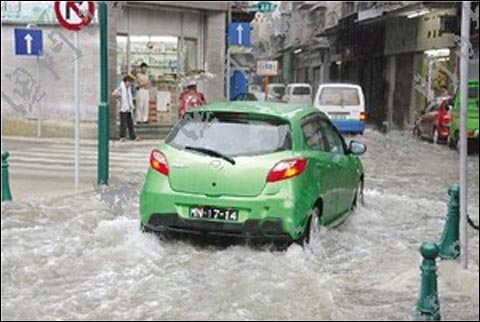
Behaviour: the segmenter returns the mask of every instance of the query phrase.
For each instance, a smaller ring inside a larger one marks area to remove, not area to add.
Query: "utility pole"
[[[460,131],[460,232],[461,254],[461,262],[464,269],[468,269],[468,224],[467,220],[468,212],[468,189],[467,185],[468,171],[468,161],[467,157],[468,151],[467,123],[468,117],[468,71],[469,67],[470,25],[471,18],[470,14],[471,10],[471,1],[462,1],[462,8],[461,36],[460,75],[460,100],[461,104]]]
[[[226,42],[227,46],[227,57],[226,62],[227,60],[226,73],[226,102],[230,102],[231,99],[230,94],[231,81],[230,77],[231,73],[231,57],[230,46],[229,44],[230,42],[228,38]],[[228,3],[228,14],[227,12],[228,17],[227,22],[228,20],[227,28],[227,30],[232,22],[232,3],[230,0]],[[227,37],[229,37],[228,34],[227,32]]]
[[[109,112],[108,77],[108,10],[106,1],[99,2],[98,14],[99,16],[100,40],[100,62],[101,82],[100,86],[101,101],[98,110],[98,158],[97,181],[98,185],[108,185],[109,181]]]

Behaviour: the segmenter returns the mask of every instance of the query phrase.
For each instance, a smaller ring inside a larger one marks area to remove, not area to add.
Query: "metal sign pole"
[[[468,141],[467,133],[468,105],[468,73],[469,55],[470,21],[471,1],[464,1],[462,8],[461,37],[461,50],[462,54],[460,58],[460,98],[461,104],[460,137],[460,223],[461,262],[464,269],[468,269],[468,230],[467,217],[468,203],[467,199],[468,193],[467,181],[468,171],[468,161],[467,157]]]
[[[40,100],[37,105],[37,137],[41,139],[42,131],[42,117],[41,100]],[[40,55],[36,55],[36,84],[39,85],[40,83]],[[39,27],[35,24],[28,24],[26,28],[28,29],[37,28]]]
[[[79,64],[78,57],[75,57],[74,64],[74,101],[75,101],[74,105],[75,111],[75,189],[79,189],[79,183],[80,177],[79,173],[80,163],[80,116],[79,93]],[[74,44],[76,49],[79,50],[79,37],[78,32],[74,32]]]
[[[269,76],[264,76],[264,87],[265,97],[265,101],[268,101],[268,92],[269,80]]]
[[[37,119],[37,137],[40,138],[42,137],[42,109],[41,105],[42,105],[41,99],[38,103],[38,107],[37,114],[38,112]],[[37,84],[40,84],[40,67],[39,56],[36,57],[37,70],[36,68],[37,73],[36,77],[37,81]]]
[[[226,102],[230,102],[231,98],[230,96],[231,78],[230,80],[231,74],[231,60],[230,43],[230,39],[227,39],[227,53],[226,80]],[[228,3],[228,28],[230,28],[230,24],[232,23],[232,9],[231,7],[232,5],[230,1]],[[230,37],[230,35],[227,36]]]
[[[227,89],[226,90],[226,94],[227,102],[230,102],[231,98],[230,96],[231,78],[231,60],[230,47],[228,47],[227,50],[227,59],[226,78],[226,85]]]

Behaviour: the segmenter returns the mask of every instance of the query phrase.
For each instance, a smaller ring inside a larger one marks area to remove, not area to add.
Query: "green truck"
[[[469,150],[478,149],[479,145],[479,80],[469,81],[468,86],[468,128],[467,132],[468,138],[468,144]],[[449,146],[457,149],[460,137],[460,112],[461,108],[459,91],[457,91],[453,110],[451,112],[451,122],[449,140]]]

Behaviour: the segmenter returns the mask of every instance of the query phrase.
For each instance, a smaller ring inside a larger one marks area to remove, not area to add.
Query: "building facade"
[[[15,129],[24,128],[27,133],[17,133],[21,135],[35,135],[39,117],[42,121],[43,135],[49,135],[48,126],[65,128],[65,135],[71,135],[74,110],[73,60],[78,58],[80,65],[81,117],[84,137],[94,137],[99,99],[99,43],[98,22],[96,17],[91,25],[82,29],[79,35],[79,50],[73,46],[73,33],[65,30],[57,24],[53,11],[53,1],[28,2],[24,1],[2,1],[2,133],[15,135]],[[175,120],[178,107],[178,94],[187,80],[196,79],[209,102],[225,100],[224,80],[225,36],[228,2],[216,2],[121,1],[109,3],[109,76],[111,91],[118,86],[123,76],[133,73],[143,61],[149,65],[149,76],[152,82],[149,123],[156,131],[160,125],[170,126]],[[42,29],[44,37],[44,55],[36,59],[14,55],[14,29],[28,27]],[[111,101],[111,137],[118,137],[118,121],[116,103]],[[30,79],[31,87],[36,87],[41,94],[29,98],[22,92],[35,90],[22,88],[24,83],[20,78]],[[25,107],[12,106],[11,101],[20,102]],[[57,128],[56,133],[64,133]]]
[[[319,84],[330,82],[347,82],[361,85],[365,93],[367,106],[371,122],[384,129],[407,129],[412,127],[419,111],[423,109],[428,101],[434,98],[440,86],[447,86],[452,94],[458,85],[458,53],[459,43],[461,2],[432,2],[410,1],[386,2],[338,2],[305,1],[301,2],[282,2],[280,9],[280,18],[273,22],[275,27],[270,39],[271,47],[276,51],[270,54],[270,58],[277,59],[282,67],[282,75],[277,80],[284,83],[295,82],[308,82],[316,89]],[[471,39],[473,56],[470,61],[470,78],[478,79],[478,30],[473,17]],[[478,10],[473,7],[471,13],[477,12],[478,24]],[[478,1],[472,4],[478,7]]]

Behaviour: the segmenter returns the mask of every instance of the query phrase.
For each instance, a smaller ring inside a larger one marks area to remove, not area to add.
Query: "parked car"
[[[265,93],[263,92],[250,92],[246,93],[241,93],[236,95],[232,100],[233,101],[253,101],[264,102],[265,100]]]
[[[281,102],[285,94],[285,86],[284,84],[276,83],[272,83],[267,86],[268,100],[268,101],[275,102]]]
[[[479,81],[469,81],[468,86],[468,128],[467,132],[468,140],[469,150],[478,150],[479,146]],[[449,135],[449,146],[453,148],[457,147],[460,137],[460,111],[461,107],[460,100],[460,92],[457,91],[455,99],[455,103],[451,113],[451,123]]]
[[[291,84],[288,84],[286,88],[284,98],[283,96],[283,101],[292,104],[300,104],[308,106],[312,106],[312,89],[311,85],[307,84],[299,83],[295,83]]]
[[[449,133],[451,118],[450,112],[454,104],[453,98],[449,97],[442,97],[431,102],[427,106],[421,113],[421,115],[415,124],[414,133],[417,137],[426,139],[436,144],[443,142],[447,142],[449,135]]]
[[[150,165],[140,197],[140,218],[143,229],[150,232],[198,234],[205,236],[224,236],[288,244],[292,242],[307,243],[312,233],[318,231],[318,225],[333,227],[341,223],[350,215],[353,208],[363,200],[364,169],[358,156],[366,152],[366,148],[363,144],[353,141],[348,145],[327,117],[316,109],[303,106],[277,103],[232,102],[211,104],[196,111],[189,111],[174,128],[165,142],[151,152]],[[202,113],[203,117],[192,117],[191,113]]]
[[[262,87],[260,85],[254,84],[252,84],[248,86],[248,91],[251,92],[260,92],[262,91]]]
[[[233,101],[259,101],[259,100],[258,96],[254,93],[248,92],[250,93],[241,93],[236,95],[232,100]]]
[[[327,114],[339,131],[343,133],[360,134],[364,133],[366,126],[367,114],[365,108],[365,99],[363,91],[360,86],[352,84],[323,84],[325,85],[320,85],[315,97],[314,106],[321,111]]]

